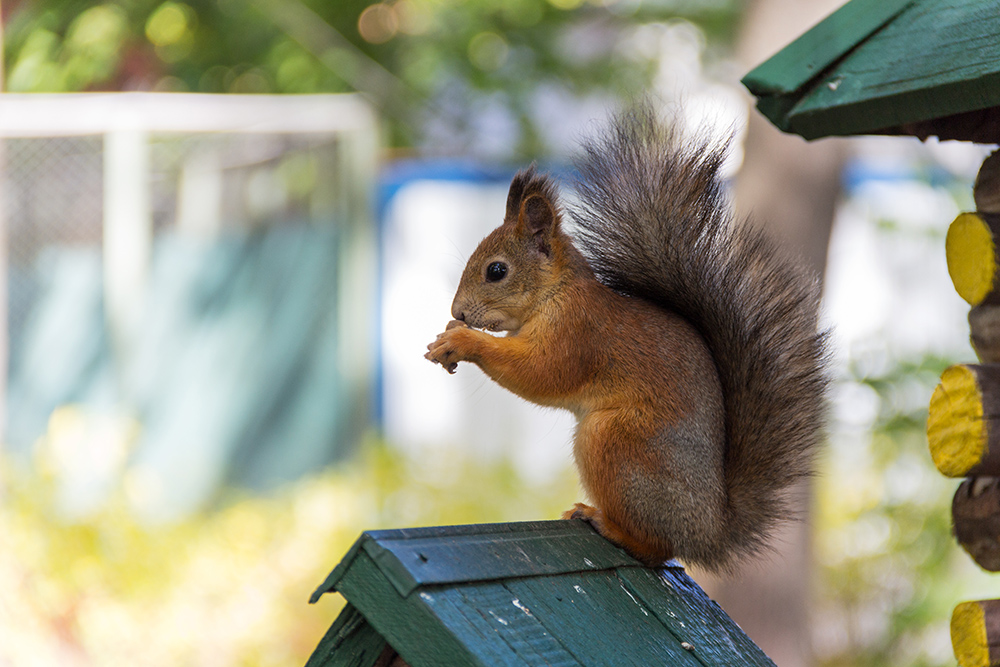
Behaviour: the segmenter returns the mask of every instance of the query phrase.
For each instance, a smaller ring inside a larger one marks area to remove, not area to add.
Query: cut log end
[[[956,365],[945,370],[938,385],[933,392],[930,402],[927,424],[927,437],[932,458],[940,473],[950,477],[964,477],[976,466],[982,462],[987,452],[987,436],[983,420],[983,397],[974,371],[967,365]]]
[[[961,603],[954,610],[951,621],[951,636],[954,653],[960,667],[1000,667],[1000,604],[1000,600],[987,600]]]
[[[996,246],[990,226],[976,213],[961,213],[948,229],[945,246],[948,270],[957,293],[970,304],[974,306],[982,302],[993,289],[994,277],[997,269]]]
[[[961,667],[989,667],[989,648],[986,629],[984,610],[978,602],[966,602],[960,604],[954,609],[950,626],[952,644],[956,659]]]

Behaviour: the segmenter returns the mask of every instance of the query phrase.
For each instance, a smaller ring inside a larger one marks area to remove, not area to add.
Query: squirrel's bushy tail
[[[729,570],[741,557],[760,551],[772,526],[788,516],[787,488],[810,472],[812,459],[820,438],[826,384],[824,335],[817,332],[818,283],[781,254],[757,227],[734,219],[718,173],[729,143],[703,138],[685,144],[677,127],[666,125],[647,104],[621,114],[604,133],[584,144],[584,154],[579,162],[578,203],[570,208],[581,248],[601,281],[619,292],[648,300],[689,320],[704,337],[717,365],[724,397],[726,446],[725,475],[728,497],[725,543],[717,554],[701,554],[691,559],[712,569]]]

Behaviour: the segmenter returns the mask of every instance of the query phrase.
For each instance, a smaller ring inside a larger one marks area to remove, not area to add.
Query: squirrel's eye
[[[506,264],[502,262],[493,262],[486,268],[486,280],[489,282],[497,282],[501,280],[506,276],[508,268]]]

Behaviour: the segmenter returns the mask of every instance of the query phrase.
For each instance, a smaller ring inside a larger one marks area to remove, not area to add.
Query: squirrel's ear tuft
[[[508,196],[504,225],[512,225],[533,239],[542,253],[549,254],[551,246],[551,239],[559,224],[558,208],[555,185],[549,177],[537,172],[534,163],[530,167],[517,173],[512,181]]]
[[[532,194],[525,199],[521,207],[517,226],[524,231],[525,235],[531,238],[539,251],[546,255],[550,255],[551,245],[551,239],[557,223],[556,213],[551,204],[545,197],[539,194]]]
[[[524,198],[526,187],[528,183],[536,178],[535,165],[533,164],[526,169],[519,171],[512,180],[509,190],[504,221],[505,224],[515,224],[518,219],[521,204]]]
[[[523,202],[532,195],[539,195],[548,200],[550,205],[554,210],[557,206],[556,189],[554,183],[548,176],[537,172],[536,166],[532,164],[526,169],[519,171],[512,180],[509,191],[506,206],[506,213],[504,221],[507,224],[515,224],[518,220],[522,207]]]

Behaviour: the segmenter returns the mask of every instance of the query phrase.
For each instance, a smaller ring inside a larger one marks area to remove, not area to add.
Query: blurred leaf
[[[419,458],[406,457],[381,443],[370,443],[352,463],[294,484],[268,498],[233,496],[218,510],[166,525],[142,525],[129,513],[124,491],[95,515],[69,522],[59,509],[52,481],[6,462],[2,467],[3,503],[0,507],[0,533],[5,537],[0,562],[0,664],[64,664],[70,654],[78,665],[134,664],[153,665],[200,664],[303,665],[343,603],[337,596],[326,595],[316,607],[306,604],[310,594],[363,530],[414,525],[555,518],[577,498],[575,478],[568,472],[549,484],[528,484],[507,461],[491,464],[464,452],[439,452]]]

